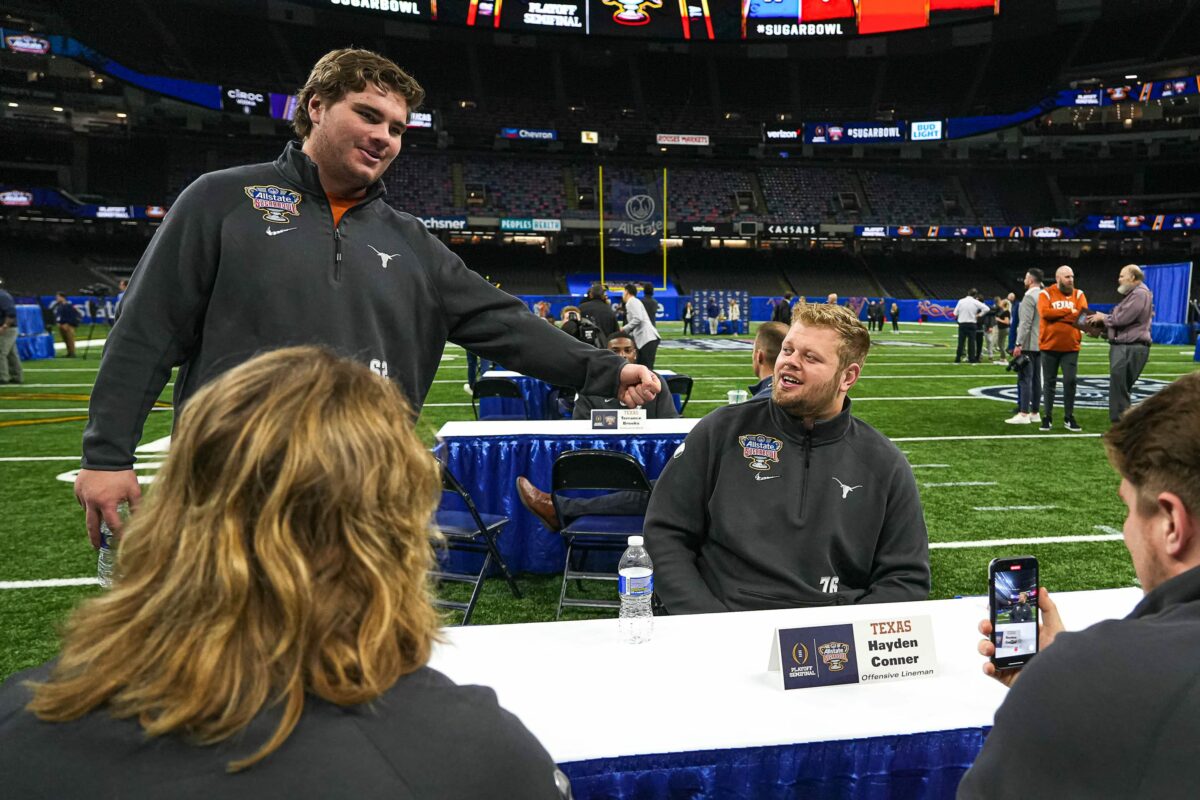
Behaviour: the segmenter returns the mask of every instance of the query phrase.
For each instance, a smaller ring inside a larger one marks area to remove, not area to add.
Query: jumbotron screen
[[[743,0],[741,38],[779,38],[783,39],[822,38],[877,34],[928,27],[930,25],[990,18],[999,13],[999,0]]]
[[[925,28],[939,24],[987,20],[999,14],[1000,0],[298,0],[312,6],[389,18],[482,28],[517,33],[545,32],[607,36],[632,36],[670,40],[715,40],[764,39],[792,40],[842,38]]]

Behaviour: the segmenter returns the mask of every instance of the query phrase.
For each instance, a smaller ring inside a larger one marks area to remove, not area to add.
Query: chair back
[[[692,376],[678,374],[665,377],[668,389],[676,400],[677,410],[680,415],[682,415],[686,407],[693,389],[694,382]]]
[[[568,490],[597,490],[650,492],[651,488],[641,464],[629,454],[614,451],[589,449],[564,452],[556,458],[552,471],[552,494]]]
[[[470,495],[462,484],[453,474],[446,465],[442,463],[441,470],[443,498],[440,506],[445,506],[446,494],[455,495],[461,502],[463,507],[473,520],[480,532],[485,532],[487,528],[480,515]]]
[[[497,418],[514,419],[528,419],[528,407],[520,387],[513,379],[502,377],[481,377],[476,381],[472,393],[472,408],[476,419]],[[523,412],[521,416],[489,414],[485,417],[480,416],[480,401],[486,398],[497,398],[503,400],[519,400]]]

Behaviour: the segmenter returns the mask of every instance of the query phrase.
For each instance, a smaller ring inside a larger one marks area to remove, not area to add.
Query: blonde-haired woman
[[[441,484],[436,463],[414,434],[411,410],[396,385],[326,350],[300,346],[264,354],[227,372],[193,396],[181,414],[168,459],[122,538],[113,590],[82,604],[69,618],[58,660],[13,678],[0,688],[0,770],[5,796],[306,797],[560,797],[553,760],[520,722],[498,706],[491,689],[459,686],[425,666],[440,623],[430,601],[427,573],[433,560],[428,531]]]

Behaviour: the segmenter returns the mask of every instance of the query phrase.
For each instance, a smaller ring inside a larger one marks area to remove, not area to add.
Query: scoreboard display
[[[766,38],[794,39],[843,37],[851,35],[868,35],[923,28],[936,24],[991,18],[999,13],[999,0],[742,0],[741,35],[743,39]]]
[[[790,40],[840,38],[918,29],[946,23],[987,20],[999,14],[1000,0],[292,0],[338,12],[371,13],[393,19],[414,20],[518,33],[545,32],[608,36],[632,36],[668,40],[730,40],[765,39]]]

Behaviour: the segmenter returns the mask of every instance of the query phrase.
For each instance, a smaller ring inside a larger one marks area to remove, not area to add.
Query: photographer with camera
[[[1004,421],[1009,424],[1029,424],[1037,421],[1036,404],[1041,395],[1039,334],[1040,336],[1040,317],[1038,309],[1038,298],[1042,291],[1043,273],[1039,268],[1031,268],[1026,274],[1024,280],[1026,292],[1019,306],[1017,335],[1012,359],[1009,363],[1008,370],[1017,372],[1019,388],[1019,411],[1013,416]]]

